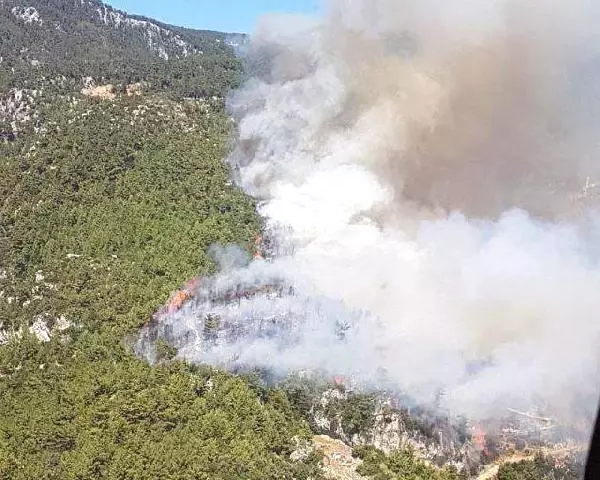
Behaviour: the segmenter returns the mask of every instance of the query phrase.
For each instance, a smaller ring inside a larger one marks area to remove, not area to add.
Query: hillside
[[[184,283],[193,278],[209,279],[216,269],[210,246],[240,244],[250,257],[263,231],[254,200],[232,184],[225,159],[232,147],[232,125],[223,100],[243,79],[242,62],[234,54],[248,42],[244,35],[186,29],[119,11],[96,0],[0,0],[0,331],[0,479],[204,479],[235,480],[349,478],[458,480],[476,472],[484,460],[475,452],[466,423],[456,427],[434,413],[402,406],[403,397],[390,392],[364,393],[326,377],[293,374],[275,385],[265,381],[269,373],[249,371],[236,375],[202,365],[191,365],[174,359],[174,347],[152,331],[155,314]],[[551,460],[532,457],[497,469],[501,480],[555,475]],[[132,344],[149,328],[155,342],[151,364],[133,354]],[[202,326],[209,340],[220,330],[219,322],[207,315]],[[578,474],[567,465],[563,478],[576,478]]]
[[[0,4],[0,42],[1,62],[0,87],[36,88],[42,78],[51,80],[59,76],[79,83],[84,77],[92,77],[101,83],[128,84],[143,80],[151,83],[153,89],[192,97],[219,95],[236,84],[239,63],[232,55],[228,34],[194,30],[171,26],[143,17],[131,16],[110,7],[97,0],[34,0],[23,2],[19,0],[3,0]],[[233,40],[239,41],[236,35]]]
[[[152,367],[132,355],[124,342],[179,285],[192,276],[211,272],[214,266],[206,251],[213,243],[251,245],[259,227],[253,200],[231,185],[224,158],[228,151],[231,126],[221,100],[238,80],[242,70],[223,34],[179,29],[118,12],[101,3],[73,1],[32,1],[23,6],[11,1],[0,2],[0,264],[0,479],[126,478],[131,479],[186,478],[318,478],[317,457],[293,461],[290,456],[301,438],[309,438],[309,429],[280,390],[259,391],[242,378],[176,362]]]

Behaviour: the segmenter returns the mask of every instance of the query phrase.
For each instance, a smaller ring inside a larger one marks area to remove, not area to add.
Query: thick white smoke
[[[317,368],[358,372],[374,381],[382,375],[423,402],[430,400],[443,388],[447,405],[459,414],[488,415],[510,406],[523,407],[542,400],[565,413],[582,406],[593,410],[599,388],[600,293],[599,226],[595,212],[595,180],[600,181],[599,142],[600,72],[598,7],[592,1],[492,0],[333,0],[323,19],[288,16],[264,19],[253,38],[248,60],[252,77],[229,104],[239,127],[239,144],[231,159],[240,185],[262,201],[261,211],[270,227],[287,226],[284,240],[294,248],[269,266],[251,268],[258,277],[260,268],[273,269],[293,283],[304,285],[303,312],[309,312],[310,298],[328,298],[362,315],[352,314],[353,322],[366,322],[354,338],[341,345],[321,334],[314,321],[328,323],[326,308],[305,323],[308,334],[291,350],[282,350],[275,339],[263,339],[244,352],[248,361],[278,369]]]

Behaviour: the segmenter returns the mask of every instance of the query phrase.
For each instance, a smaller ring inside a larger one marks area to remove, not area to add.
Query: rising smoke
[[[600,292],[600,220],[596,215],[595,180],[599,181],[600,67],[598,24],[600,10],[592,1],[494,0],[334,0],[321,18],[282,16],[267,18],[258,26],[247,57],[251,77],[229,102],[239,130],[239,143],[230,160],[239,185],[261,201],[260,211],[271,229],[286,232],[274,239],[287,250],[271,262],[256,261],[246,268],[226,268],[221,282],[260,283],[273,274],[294,288],[294,294],[270,300],[265,296],[239,303],[239,320],[275,314],[293,319],[293,342],[283,340],[277,333],[215,350],[209,355],[189,343],[182,353],[186,358],[215,361],[235,354],[246,362],[282,371],[311,367],[391,383],[426,403],[444,389],[444,403],[455,412],[486,416],[509,406],[521,409],[542,400],[565,415],[584,407],[593,412],[599,388]],[[341,319],[352,327],[342,343],[332,332]],[[181,318],[193,319],[194,312],[182,313]]]

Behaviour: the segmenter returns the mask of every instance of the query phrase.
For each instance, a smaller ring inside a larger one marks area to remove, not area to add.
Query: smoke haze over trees
[[[280,16],[265,19],[248,45],[244,73],[227,34],[184,29],[121,13],[95,0],[0,1],[0,443],[0,479],[124,478],[320,479],[320,454],[308,447],[315,431],[358,442],[390,419],[396,419],[403,435],[417,431],[434,450],[443,441],[437,424],[412,417],[408,409],[382,415],[378,388],[401,393],[406,404],[479,421],[536,405],[584,431],[597,402],[600,290],[597,151],[598,9],[592,2],[494,1],[331,0],[323,18]],[[453,479],[466,475],[402,447],[387,453],[363,444],[353,452],[363,462],[358,472],[376,479],[415,477]],[[557,473],[554,462],[542,456],[500,469],[500,478],[512,480]],[[203,282],[175,314],[157,315],[173,291],[199,276]],[[248,260],[263,229],[273,250],[272,258]],[[458,429],[446,422],[462,446],[474,444],[465,423]],[[233,375],[212,367],[257,369],[262,375]],[[302,374],[306,371],[325,372],[317,389]],[[344,382],[360,384],[368,392],[347,391]],[[268,377],[287,380],[278,386],[263,382]],[[132,345],[152,363],[135,357]]]
[[[297,340],[291,350],[276,335],[272,341],[259,339],[253,348],[217,351],[218,362],[241,353],[244,362],[280,370],[313,367],[371,379],[382,378],[424,402],[433,402],[441,389],[447,409],[479,417],[543,402],[559,415],[589,418],[594,412],[598,390],[598,356],[597,352],[600,273],[598,253],[596,130],[598,59],[595,24],[599,11],[592,2],[547,4],[539,1],[464,2],[358,1],[332,1],[324,19],[289,16],[268,18],[258,29],[249,48],[249,79],[229,103],[241,137],[230,159],[240,184],[261,202],[260,212],[275,232],[283,225],[288,233],[277,239],[292,245],[293,254],[280,257],[261,274],[259,266],[232,276],[279,276],[299,287],[300,306],[289,306],[293,316],[303,308],[306,327],[294,327]],[[331,334],[341,315],[355,326],[340,345]],[[185,358],[201,359],[205,353],[188,347]],[[321,298],[337,301],[344,307],[327,310]]]

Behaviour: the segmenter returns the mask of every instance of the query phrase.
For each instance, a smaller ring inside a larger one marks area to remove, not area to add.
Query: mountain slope
[[[211,245],[235,243],[252,249],[261,226],[253,200],[231,184],[224,159],[230,148],[232,126],[223,106],[223,97],[238,83],[243,71],[233,51],[245,45],[246,37],[180,28],[119,12],[99,2],[83,0],[0,0],[0,479],[129,479],[320,480],[319,450],[324,451],[330,474],[336,462],[355,479],[354,467],[372,477],[391,480],[417,474],[422,478],[458,478],[453,469],[438,469],[422,462],[423,451],[438,465],[449,458],[437,442],[437,429],[404,411],[394,411],[371,397],[325,382],[314,389],[305,377],[291,378],[277,388],[265,385],[258,375],[238,376],[172,361],[173,347],[157,342],[158,365],[151,366],[132,355],[128,341],[174,291],[191,278],[212,273],[216,269],[208,252]],[[350,459],[350,448],[342,445],[346,457],[340,458],[328,437],[316,451],[310,448],[311,429],[351,443],[363,441],[394,449],[413,439],[420,452],[397,450],[388,455],[370,448],[358,448]],[[515,466],[528,474],[532,465]]]
[[[173,362],[151,367],[131,354],[124,341],[188,278],[215,270],[207,251],[212,244],[233,242],[250,247],[260,226],[253,200],[231,185],[224,160],[229,148],[231,125],[221,101],[242,73],[224,34],[179,29],[122,14],[97,2],[32,0],[24,4],[0,0],[0,321],[0,479],[242,479],[319,479],[317,455],[297,461],[291,458],[297,443],[311,432],[280,389],[264,389],[232,375]]]
[[[239,69],[238,61],[231,55],[232,48],[228,43],[229,36],[223,33],[194,30],[171,26],[143,17],[128,15],[96,0],[3,0],[0,4],[0,48],[3,72],[0,76],[0,87],[32,86],[42,77],[52,78],[61,75],[78,80],[89,76],[104,82],[119,83],[133,83],[143,79],[149,81],[154,87],[189,96],[220,95],[224,90],[217,88],[217,81],[227,80],[228,74]],[[231,88],[232,82],[224,87]]]

